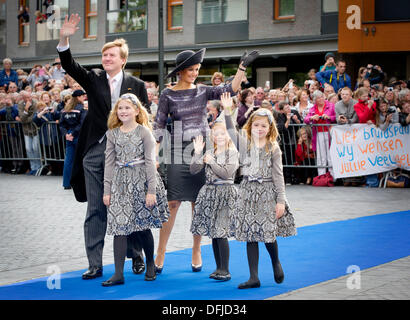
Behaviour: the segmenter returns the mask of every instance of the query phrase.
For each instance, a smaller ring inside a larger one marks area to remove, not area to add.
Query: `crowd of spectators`
[[[245,78],[242,89],[234,99],[234,108],[233,119],[236,123],[237,129],[241,129],[254,111],[260,108],[266,108],[273,112],[280,133],[285,182],[289,184],[312,184],[314,177],[328,173],[333,176],[332,166],[329,149],[330,143],[330,126],[336,124],[341,125],[359,123],[365,123],[374,125],[385,131],[390,124],[399,123],[403,126],[408,126],[410,122],[410,90],[406,81],[388,78],[380,66],[370,64],[360,68],[356,83],[352,88],[352,78],[346,72],[346,62],[341,59],[337,59],[334,53],[328,53],[325,57],[325,63],[317,69],[310,69],[303,84],[299,87],[291,78],[284,87],[274,88],[251,87]],[[341,179],[337,182],[346,185],[366,185],[372,187],[379,186],[379,175],[371,175],[364,177]],[[217,101],[210,101],[208,105],[208,121],[211,126],[218,116],[223,120]],[[216,72],[212,78],[212,85],[220,85],[224,78],[222,74]]]
[[[410,90],[407,86],[407,82],[389,77],[385,74],[380,66],[369,64],[359,69],[356,82],[352,85],[352,77],[346,73],[346,62],[337,58],[332,52],[325,55],[325,63],[317,69],[310,69],[303,84],[297,85],[291,78],[284,87],[275,88],[263,87],[253,87],[245,76],[242,83],[242,89],[234,99],[234,111],[232,117],[238,129],[242,128],[252,112],[260,108],[269,109],[274,115],[281,138],[280,143],[283,152],[284,174],[286,183],[295,184],[302,183],[311,184],[315,176],[324,174],[328,170],[332,175],[332,169],[329,150],[330,140],[329,130],[332,123],[341,125],[359,123],[373,124],[384,130],[391,124],[399,123],[403,126],[408,126],[410,122]],[[8,157],[19,159],[29,158],[33,160],[3,160],[0,164],[3,172],[37,174],[41,165],[38,152],[40,146],[52,146],[47,157],[56,158],[62,151],[59,141],[64,141],[71,149],[66,149],[66,155],[72,156],[79,128],[77,123],[73,124],[74,129],[67,128],[67,120],[80,113],[76,121],[82,121],[87,111],[87,99],[84,91],[62,68],[58,58],[50,65],[35,65],[28,74],[23,70],[12,70],[12,60],[5,58],[3,62],[3,68],[0,72],[0,121],[19,121],[22,126],[2,125],[0,135],[0,152],[7,153]],[[145,81],[149,102],[146,107],[153,122],[158,108],[158,88],[156,83]],[[209,101],[207,106],[208,122],[211,127],[217,118],[224,119],[219,101]],[[375,177],[367,177],[360,179],[342,179],[344,184],[376,186]],[[219,86],[232,80],[232,77],[226,79],[222,73],[216,72],[211,79],[211,85]],[[48,166],[47,174],[62,174],[64,169],[60,160]],[[43,124],[48,122],[57,123],[52,130]],[[43,134],[40,129],[49,131]]]

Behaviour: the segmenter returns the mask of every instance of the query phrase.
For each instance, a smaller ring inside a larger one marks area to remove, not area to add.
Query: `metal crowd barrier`
[[[25,150],[25,144],[22,126],[21,122],[13,121],[2,121],[0,124],[0,160],[7,160],[11,161],[15,164],[20,161],[27,160],[27,156]]]
[[[39,140],[37,157],[29,156],[26,151],[25,144],[25,136],[23,131],[23,124],[16,121],[0,121],[0,161],[12,161],[37,160],[41,162],[41,166],[36,175],[40,175],[43,169],[53,162],[64,162],[65,156],[65,137],[61,134],[59,126],[57,122],[45,122],[39,129],[34,123],[24,124],[24,126],[29,126],[28,131],[34,132],[33,136],[37,136]],[[302,163],[296,163],[296,150],[298,142],[298,131],[302,128],[308,131],[308,135],[312,140],[312,129],[322,127],[330,127],[337,124],[318,125],[314,124],[309,125],[303,124],[290,124],[288,128],[279,133],[279,143],[282,150],[283,168],[329,168],[331,165],[322,166],[317,164],[317,157],[318,149],[314,153],[314,159],[309,158]],[[323,144],[317,143],[317,148],[323,148]],[[329,145],[326,150],[320,150],[325,153],[329,152]]]
[[[317,165],[317,160],[308,160],[306,164],[296,164],[296,158],[295,154],[299,138],[298,135],[298,131],[302,128],[308,131],[308,136],[310,136],[310,143],[313,143],[313,134],[312,130],[314,127],[317,131],[321,128],[327,127],[330,132],[331,127],[338,124],[306,124],[302,123],[300,124],[289,124],[288,128],[283,131],[279,131],[279,144],[282,150],[283,166],[291,168],[293,167],[304,168],[329,168],[329,165],[325,166]],[[317,150],[313,152],[314,156],[314,159],[317,159],[317,154],[319,150],[323,153],[329,153],[330,144],[326,149],[321,143],[316,143]],[[330,137],[329,140],[330,143]]]
[[[3,167],[11,164],[6,162],[12,162],[12,166],[16,167],[23,161],[40,161],[40,167],[35,174],[40,176],[42,172],[51,162],[64,162],[65,156],[65,140],[61,133],[57,122],[45,122],[39,128],[33,123],[26,124],[16,121],[0,121],[0,157]],[[34,147],[29,148],[29,144]],[[30,148],[31,152],[27,152]]]

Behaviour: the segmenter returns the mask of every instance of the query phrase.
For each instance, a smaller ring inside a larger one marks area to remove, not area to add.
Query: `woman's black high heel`
[[[192,270],[192,272],[200,272],[202,269],[202,264],[200,265],[195,265],[191,264]]]
[[[163,269],[163,266],[159,266],[155,265],[155,270],[156,274],[161,274]]]

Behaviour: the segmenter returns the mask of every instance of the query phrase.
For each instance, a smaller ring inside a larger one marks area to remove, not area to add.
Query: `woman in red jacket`
[[[367,88],[361,87],[363,88],[358,89],[357,93],[358,101],[359,102],[354,105],[354,108],[357,114],[359,119],[359,123],[366,123],[370,125],[376,123],[376,104],[373,100],[369,100],[369,92]]]
[[[367,88],[363,87],[357,90],[358,103],[355,104],[354,107],[359,119],[359,123],[366,123],[370,125],[376,124],[376,103],[369,99],[369,92]],[[365,176],[366,180],[366,187],[378,187],[379,183],[377,174],[373,174]]]

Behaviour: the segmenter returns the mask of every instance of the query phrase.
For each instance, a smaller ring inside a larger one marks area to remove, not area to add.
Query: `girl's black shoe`
[[[252,282],[248,281],[240,284],[238,285],[238,289],[242,289],[255,288],[259,288],[260,286],[260,282],[258,279],[256,282]]]

